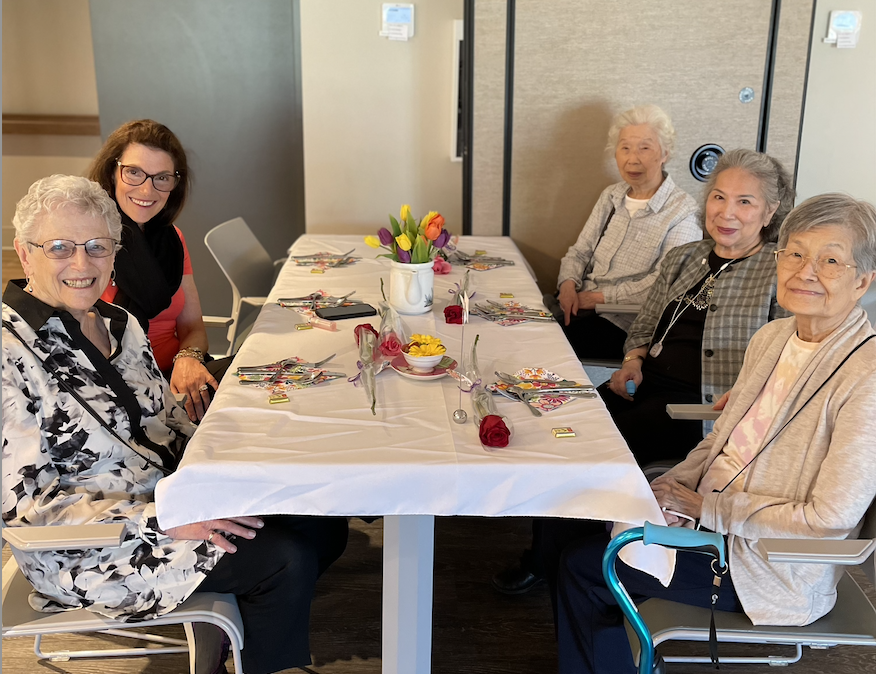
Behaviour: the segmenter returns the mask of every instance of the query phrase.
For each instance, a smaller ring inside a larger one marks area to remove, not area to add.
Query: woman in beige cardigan
[[[791,213],[782,227],[777,254],[778,302],[795,316],[770,322],[756,333],[746,352],[744,364],[723,413],[710,434],[679,465],[651,484],[658,502],[665,510],[680,513],[682,518],[667,514],[667,524],[680,524],[687,518],[698,520],[702,527],[725,534],[731,572],[721,585],[718,609],[744,611],[755,624],[806,625],[831,611],[841,570],[829,565],[769,564],[756,551],[757,539],[790,537],[844,539],[856,535],[876,491],[876,456],[871,442],[876,433],[876,337],[859,302],[876,275],[876,208],[838,193],[809,199]],[[567,546],[560,561],[557,596],[560,672],[635,672],[620,614],[603,583],[600,562],[608,537],[595,535]],[[699,554],[682,552],[677,555],[676,573],[668,589],[647,575],[618,563],[619,577],[636,601],[655,596],[696,605],[709,606],[712,572]]]

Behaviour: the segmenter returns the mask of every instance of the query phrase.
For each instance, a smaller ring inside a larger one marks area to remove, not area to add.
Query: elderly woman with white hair
[[[139,621],[171,611],[196,590],[236,594],[247,637],[242,659],[248,674],[269,673],[310,663],[308,638],[310,603],[317,577],[341,554],[346,544],[347,524],[343,518],[240,517],[200,522],[162,530],[157,522],[154,494],[157,481],[174,470],[186,439],[194,430],[184,410],[176,405],[139,322],[125,310],[98,299],[111,278],[122,225],[116,204],[98,184],[80,177],[55,175],[36,182],[16,207],[14,245],[28,279],[10,282],[3,296],[2,383],[2,516],[6,527],[124,522],[124,537],[119,547],[52,551],[13,551],[21,570],[36,590],[30,600],[35,609],[50,612],[81,608],[122,620]],[[225,671],[221,645],[209,626],[197,626],[197,672],[215,674]]]
[[[765,324],[752,338],[726,407],[711,433],[678,465],[651,484],[659,505],[725,537],[730,571],[721,584],[717,609],[744,612],[754,624],[803,626],[815,621],[833,609],[842,567],[825,564],[769,563],[757,552],[759,538],[845,539],[856,536],[876,492],[876,452],[871,448],[876,427],[876,334],[859,302],[876,276],[876,208],[843,194],[828,194],[809,199],[791,212],[782,227],[774,256],[778,279],[778,301],[792,316]],[[605,532],[567,544],[561,559],[557,597],[559,673],[632,674],[635,670],[620,611],[604,584],[601,561],[609,537]],[[618,562],[618,576],[636,603],[655,596],[702,607],[710,606],[713,574],[706,559],[694,552],[678,552],[674,575],[668,588],[646,574]],[[667,524],[678,524],[682,520],[667,513]]]
[[[672,153],[676,133],[668,115],[656,105],[645,105],[630,109],[616,116],[611,124],[606,151],[613,153],[622,180],[602,192],[576,242],[562,259],[558,280],[558,307],[549,295],[546,299],[579,357],[621,359],[627,331],[635,317],[628,314],[595,315],[594,306],[600,303],[642,304],[657,276],[660,262],[671,248],[702,238],[698,206],[693,198],[677,186],[664,168]]]

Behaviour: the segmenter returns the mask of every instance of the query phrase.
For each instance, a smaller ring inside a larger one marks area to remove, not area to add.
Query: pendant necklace
[[[659,356],[663,349],[663,343],[669,331],[680,318],[686,309],[691,306],[700,311],[707,309],[713,296],[716,280],[720,274],[732,264],[752,254],[758,248],[763,244],[759,242],[753,247],[746,251],[742,256],[726,262],[714,273],[707,277],[696,294],[689,297],[685,292],[675,300],[677,304],[669,323],[661,338],[650,347],[648,354],[655,358]],[[708,258],[703,258],[701,265],[707,264]]]

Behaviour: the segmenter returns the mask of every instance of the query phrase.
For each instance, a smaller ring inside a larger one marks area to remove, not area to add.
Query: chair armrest
[[[273,265],[275,269],[282,267],[288,260],[288,257],[283,258],[277,259],[273,261]]]
[[[232,317],[218,316],[208,316],[206,315],[202,317],[205,327],[210,328],[227,328],[232,324],[234,319]]]
[[[759,553],[769,562],[790,563],[819,563],[843,565],[858,565],[864,562],[876,548],[876,539],[858,539],[836,540],[812,539],[760,539],[757,543]]]
[[[125,530],[125,523],[43,526],[3,527],[2,537],[14,548],[25,551],[84,549],[120,546]]]
[[[241,297],[239,302],[249,304],[253,306],[262,306],[267,301],[267,297]]]
[[[595,305],[595,312],[598,314],[612,313],[613,314],[638,314],[641,309],[641,305],[635,304],[604,304],[600,303]]]
[[[172,393],[172,394],[176,401],[179,406],[184,407],[187,396],[187,393]]]
[[[705,404],[667,404],[666,411],[670,418],[681,420],[697,420],[710,421],[718,419],[723,411],[712,409],[712,404],[707,403]]]

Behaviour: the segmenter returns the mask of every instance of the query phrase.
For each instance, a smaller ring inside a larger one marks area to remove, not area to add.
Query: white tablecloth
[[[159,522],[163,528],[215,518],[255,514],[545,516],[588,518],[638,525],[646,520],[662,523],[661,513],[646,481],[600,400],[576,400],[537,419],[520,403],[496,399],[500,412],[511,418],[514,432],[510,447],[488,452],[481,447],[467,395],[462,404],[469,413],[469,422],[459,426],[450,419],[460,397],[453,378],[415,382],[387,369],[377,377],[377,414],[373,417],[365,390],[341,380],[307,390],[289,392],[290,403],[269,404],[266,390],[238,385],[233,373],[236,366],[263,364],[296,355],[313,362],[335,352],[337,356],[326,368],[355,375],[357,352],[352,328],[364,321],[379,326],[379,317],[339,321],[339,332],[294,329],[305,318],[276,304],[276,298],[302,295],[320,289],[338,296],[356,289],[356,296],[376,307],[380,299],[380,278],[389,283],[389,264],[357,236],[304,236],[293,245],[292,254],[354,251],[364,259],[352,266],[314,275],[309,268],[287,262],[250,335],[242,347],[175,474],[160,481],[156,493]],[[479,333],[478,356],[484,380],[494,381],[493,370],[512,372],[526,366],[543,367],[571,380],[586,381],[586,374],[557,324],[532,322],[504,328],[474,316],[465,329],[465,349]],[[472,273],[476,301],[499,300],[499,293],[513,293],[515,300],[532,307],[541,306],[541,296],[520,252],[509,238],[462,237],[459,248],[516,260],[516,266]],[[445,324],[442,309],[452,301],[449,291],[466,270],[456,266],[449,275],[435,277],[435,304],[430,314],[402,317],[411,332],[439,335],[453,358],[460,360],[462,326]],[[673,556],[657,547],[627,546],[625,559],[668,583]],[[570,425],[577,432],[576,438],[555,439],[550,428]]]

